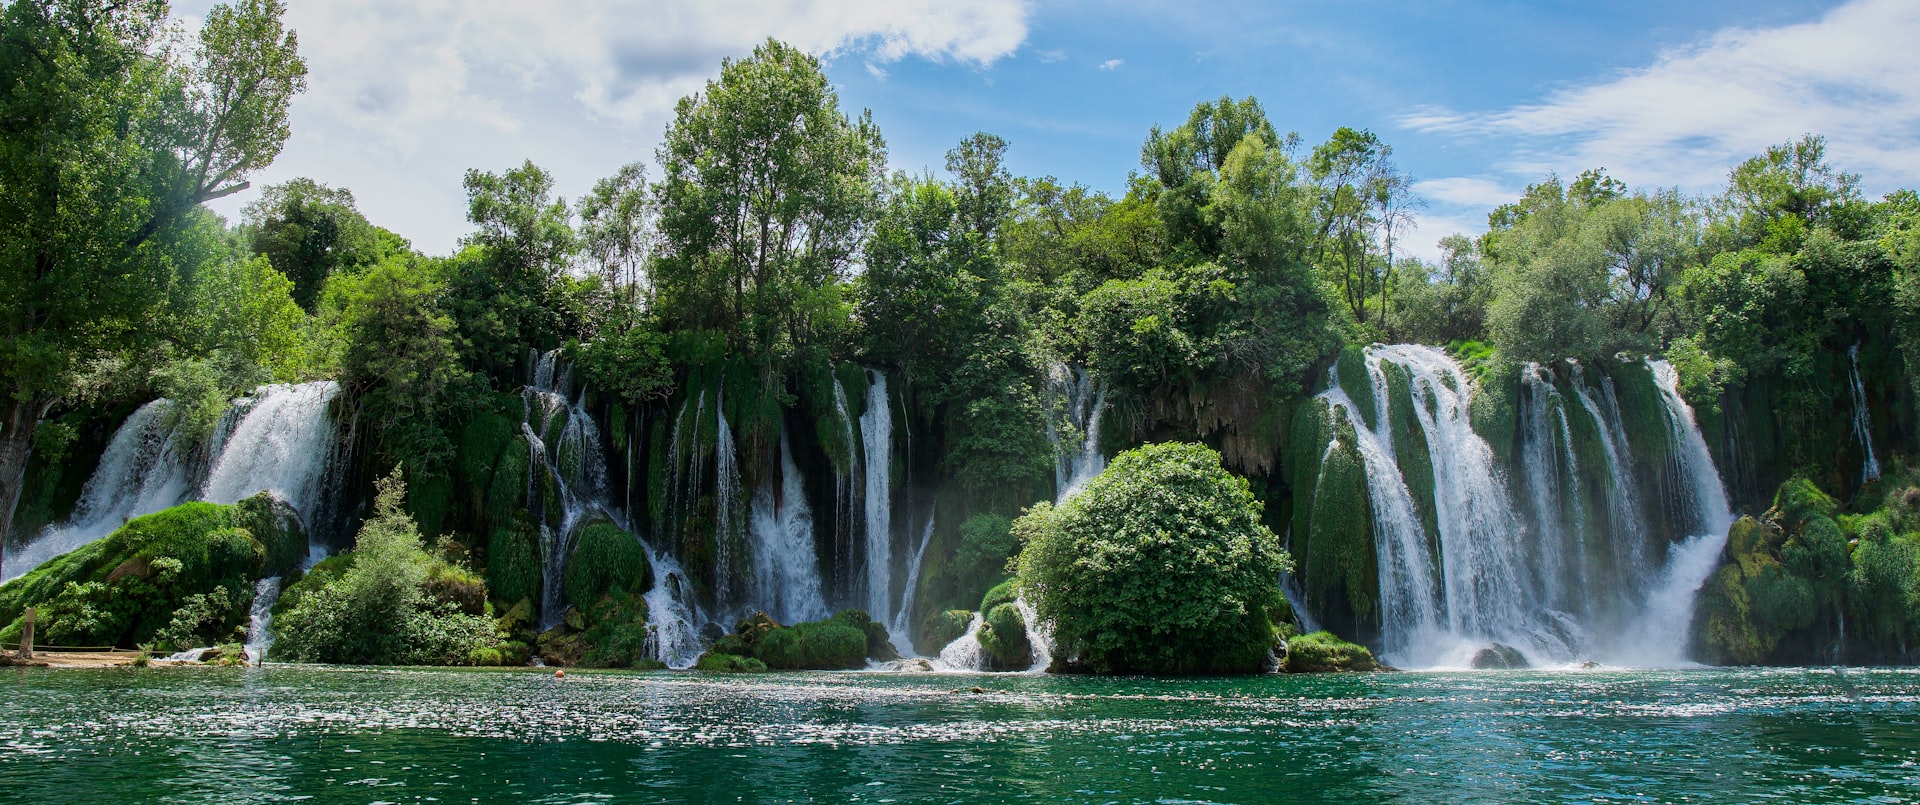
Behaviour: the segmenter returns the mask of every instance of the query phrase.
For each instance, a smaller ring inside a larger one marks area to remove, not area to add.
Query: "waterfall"
[[[777,491],[773,477],[764,478],[751,501],[749,534],[752,541],[754,575],[753,602],[777,620],[789,623],[819,619],[830,615],[822,593],[822,583],[815,553],[813,535],[814,521],[804,493],[803,479],[794,459],[788,440],[783,432],[780,442],[780,481]]]
[[[864,498],[866,533],[866,568],[867,612],[882,618],[891,604],[891,473],[892,417],[887,392],[887,375],[879,369],[869,369],[870,382],[866,408],[860,419],[865,470]]]
[[[647,547],[648,558],[655,578],[654,585],[644,596],[648,609],[648,632],[644,652],[672,668],[683,669],[693,666],[704,647],[698,624],[702,621],[695,607],[691,605],[692,595],[685,585],[686,573],[670,555]]]
[[[558,349],[535,357],[532,381],[521,390],[524,414],[520,432],[529,444],[528,509],[539,520],[543,584],[539,618],[543,629],[560,623],[565,610],[563,591],[565,566],[576,528],[595,515],[618,519],[607,501],[604,456],[599,430],[581,395],[569,399],[572,384],[571,369],[560,364]]]
[[[911,617],[925,553],[933,535],[935,522],[934,512],[929,511],[920,541],[908,558],[908,574],[900,598],[900,602],[889,623],[889,631],[896,640],[911,636]],[[909,654],[914,653],[911,638],[903,641]]]
[[[1045,425],[1047,438],[1055,450],[1056,502],[1062,502],[1076,493],[1104,469],[1106,461],[1099,449],[1101,421],[1105,410],[1106,388],[1104,381],[1096,382],[1086,369],[1056,364],[1049,369],[1047,396],[1050,410]],[[1078,448],[1069,452],[1064,446],[1063,424],[1078,436]]]
[[[1051,664],[1051,629],[1044,624],[1035,609],[1023,595],[1015,599],[1015,606],[1021,616],[1034,661],[1027,671],[1031,673],[1044,673]]]
[[[283,578],[276,576],[257,580],[255,587],[255,595],[251,608],[244,647],[248,657],[257,665],[264,663],[273,641],[271,629],[272,609],[281,594]]]
[[[337,432],[328,409],[341,389],[332,381],[263,386],[250,397],[235,401],[211,435],[202,444],[187,443],[171,421],[172,400],[158,399],[141,406],[117,429],[92,476],[86,481],[69,521],[46,528],[19,551],[9,551],[5,565],[6,580],[15,578],[54,558],[110,534],[128,520],[192,500],[231,504],[264,490],[290,503],[305,525],[316,521],[315,513],[323,505],[321,487]]]
[[[1853,407],[1852,430],[1864,453],[1861,480],[1862,484],[1878,480],[1881,476],[1881,470],[1872,446],[1871,423],[1863,380],[1859,369],[1858,354],[1860,343],[1856,342],[1848,351],[1849,358],[1850,388]]]
[[[1409,652],[1433,642],[1444,618],[1434,576],[1435,563],[1417,509],[1393,453],[1387,407],[1377,404],[1376,428],[1369,429],[1355,404],[1339,383],[1333,369],[1329,371],[1329,388],[1317,397],[1354,426],[1355,444],[1345,446],[1359,451],[1366,469],[1369,505],[1374,525],[1382,624],[1383,654],[1397,664],[1413,665]],[[1369,358],[1367,368],[1379,398],[1384,399],[1385,379],[1375,362]],[[1338,435],[1325,450],[1329,453],[1341,447]]]
[[[1646,570],[1646,549],[1648,528],[1639,500],[1637,484],[1632,474],[1632,453],[1609,378],[1603,406],[1595,399],[1592,388],[1586,380],[1584,367],[1575,362],[1572,366],[1573,387],[1581,404],[1598,431],[1601,453],[1607,467],[1606,490],[1609,533],[1619,571],[1616,581],[1628,590],[1641,591],[1648,580]]]
[[[1579,466],[1573,451],[1573,439],[1563,399],[1546,367],[1530,362],[1520,372],[1526,403],[1520,407],[1521,471],[1533,515],[1534,543],[1539,557],[1537,583],[1555,597],[1558,606],[1585,605],[1590,585],[1585,554],[1586,528],[1579,483]],[[1569,590],[1560,577],[1571,568],[1573,586]],[[1564,485],[1569,494],[1560,494]]]
[[[264,490],[290,503],[306,523],[316,505],[320,483],[336,432],[327,411],[340,390],[337,383],[328,381],[293,385],[263,386],[222,444],[201,498],[215,503],[233,503]]]
[[[1677,372],[1664,360],[1648,360],[1647,365],[1652,372],[1663,403],[1673,449],[1670,460],[1685,482],[1681,494],[1693,518],[1686,539],[1672,546],[1661,575],[1649,591],[1638,625],[1641,639],[1635,642],[1643,651],[1637,659],[1645,664],[1668,665],[1684,663],[1697,591],[1716,567],[1734,517],[1725,490],[1691,408],[1679,394]]]
[[[938,667],[945,670],[960,671],[985,671],[987,666],[985,649],[978,641],[978,635],[985,622],[983,613],[976,612],[972,615],[966,632],[960,637],[955,639],[942,649],[938,658]]]

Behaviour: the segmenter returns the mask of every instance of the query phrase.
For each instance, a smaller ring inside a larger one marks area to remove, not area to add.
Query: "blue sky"
[[[721,57],[743,55],[769,35],[821,54],[848,110],[872,109],[898,169],[938,168],[949,146],[978,129],[1007,138],[1011,170],[1121,191],[1149,126],[1181,123],[1195,102],[1225,95],[1258,97],[1279,129],[1297,131],[1309,147],[1341,125],[1372,129],[1395,148],[1395,157],[1426,201],[1414,252],[1432,255],[1434,240],[1452,231],[1477,232],[1488,210],[1546,174],[1602,166],[1636,186],[1712,192],[1739,158],[1807,131],[1826,133],[1839,166],[1864,174],[1870,193],[1920,184],[1920,60],[1906,52],[1920,37],[1920,4],[1909,0],[1549,3],[1489,2],[1219,3],[878,0],[585,0],[530,8],[510,0],[292,0],[289,17],[309,58],[311,91],[294,106],[294,141],[256,185],[303,175],[353,190],[367,215],[430,252],[447,252],[466,230],[459,175],[468,168],[499,170],[529,158],[554,172],[570,197],[627,161],[650,161],[674,101],[717,73]],[[176,4],[190,24],[208,2]],[[219,208],[234,214],[245,196]]]

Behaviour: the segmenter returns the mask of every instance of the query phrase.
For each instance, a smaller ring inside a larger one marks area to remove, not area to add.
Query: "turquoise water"
[[[972,675],[808,674],[725,677],[679,673],[550,675],[527,671],[280,669],[0,670],[0,800],[30,802],[990,802],[1904,802],[1920,798],[1920,672],[1870,670],[1712,670],[1657,672],[1516,672],[1155,680]]]

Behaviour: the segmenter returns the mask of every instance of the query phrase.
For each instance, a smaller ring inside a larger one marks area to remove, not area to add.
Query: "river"
[[[1859,669],[1417,673],[1147,680],[1001,675],[842,673],[715,676],[686,673],[575,673],[562,680],[542,672],[269,667],[0,671],[0,799],[25,802],[718,802],[1442,802],[1891,802],[1920,800],[1920,671]]]

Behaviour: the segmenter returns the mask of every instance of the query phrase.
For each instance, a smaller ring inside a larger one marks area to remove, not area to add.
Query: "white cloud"
[[[1486,213],[1451,209],[1443,212],[1418,211],[1411,217],[1410,225],[1396,233],[1396,263],[1400,255],[1414,256],[1430,262],[1437,262],[1443,254],[1438,244],[1442,238],[1455,234],[1476,237],[1486,231]]]
[[[624,162],[648,159],[677,99],[701,89],[727,58],[742,58],[771,36],[827,59],[857,55],[877,77],[886,77],[884,66],[908,57],[985,67],[1011,55],[1026,41],[1031,0],[726,0],[579,0],[558,6],[509,0],[293,0],[286,16],[309,66],[309,88],[291,110],[295,135],[277,164],[254,179],[256,186],[303,175],[352,189],[373,221],[397,230],[430,251],[445,251],[466,228],[459,176],[469,166],[499,170],[528,157],[557,174],[563,191],[576,192]],[[174,5],[182,17],[202,15],[215,0],[182,0]],[[250,193],[215,205],[233,215]]]
[[[1518,198],[1523,191],[1511,189],[1506,185],[1490,179],[1474,177],[1451,177],[1416,181],[1411,189],[1416,195],[1441,204],[1481,207],[1492,207],[1511,202]]]
[[[1100,64],[1098,69],[1105,71],[1112,71],[1117,69],[1124,64],[1124,59],[1110,59]]]
[[[1059,50],[1046,50],[1035,53],[1041,63],[1048,64],[1060,62],[1067,59],[1067,55],[1065,51]]]
[[[1437,108],[1422,109],[1401,118],[1401,124],[1424,132],[1516,140],[1511,157],[1499,166],[1531,181],[1553,170],[1568,176],[1588,167],[1604,167],[1633,186],[1677,186],[1696,191],[1718,188],[1731,165],[1772,145],[1812,132],[1828,137],[1830,159],[1837,167],[1864,174],[1871,191],[1920,183],[1920,58],[1913,57],[1913,43],[1920,40],[1920,4],[1909,0],[1856,0],[1810,22],[1768,29],[1728,28],[1695,44],[1662,53],[1653,64],[1554,92],[1539,102],[1496,111],[1463,113]]]
[[[888,78],[889,72],[873,62],[866,62],[864,65],[866,72],[877,80],[884,81]]]

